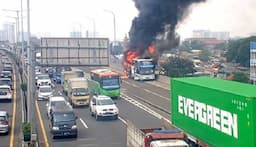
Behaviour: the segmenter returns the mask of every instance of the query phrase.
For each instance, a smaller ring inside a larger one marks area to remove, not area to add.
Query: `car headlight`
[[[119,111],[118,108],[117,110],[116,108],[115,111],[118,115]]]
[[[59,130],[59,127],[53,126],[52,130]]]
[[[74,125],[73,124],[72,129],[77,129],[77,127],[78,126]]]

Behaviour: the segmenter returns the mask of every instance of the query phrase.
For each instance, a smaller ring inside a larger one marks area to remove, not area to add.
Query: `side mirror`
[[[75,119],[78,119],[78,116],[75,116]]]
[[[92,105],[96,105],[96,103],[92,103]]]

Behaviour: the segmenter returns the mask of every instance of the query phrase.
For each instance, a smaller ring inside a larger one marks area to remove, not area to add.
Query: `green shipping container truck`
[[[172,114],[171,119],[173,124],[187,133],[208,144],[213,147],[256,147],[256,86],[237,82],[230,81],[207,77],[191,77],[189,78],[175,78],[171,79],[171,112]]]

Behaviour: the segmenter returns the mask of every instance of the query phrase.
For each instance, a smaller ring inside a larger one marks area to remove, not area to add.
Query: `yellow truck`
[[[88,83],[87,79],[79,77],[75,78],[72,78],[68,79],[68,96],[70,104],[74,107],[77,106],[85,106],[89,105],[90,97],[89,91],[88,88]]]
[[[62,79],[61,77],[62,82],[61,83],[63,88],[63,92],[66,96],[67,95],[68,87],[68,79],[77,77],[76,73],[73,71],[64,71],[61,73]]]

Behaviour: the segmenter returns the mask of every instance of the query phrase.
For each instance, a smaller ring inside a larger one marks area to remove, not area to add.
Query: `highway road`
[[[144,99],[148,101],[154,101],[156,102],[161,101],[159,105],[165,104],[166,109],[168,109],[169,105],[165,103],[169,102],[163,98],[159,101],[159,96],[163,97],[168,96],[168,90],[155,86],[145,83],[141,83],[127,79],[122,82],[121,94],[122,92],[121,99],[115,100],[117,106],[120,112],[118,120],[104,120],[96,121],[95,118],[91,116],[88,107],[80,108],[74,108],[75,112],[78,117],[77,122],[79,131],[77,139],[69,138],[64,138],[52,139],[50,135],[49,121],[46,115],[46,101],[39,101],[38,103],[40,114],[43,123],[43,128],[45,128],[46,136],[47,140],[44,140],[42,135],[39,144],[44,145],[48,144],[50,146],[59,147],[64,145],[81,147],[85,146],[102,147],[126,147],[126,120],[130,120],[137,126],[143,128],[157,127],[161,127],[161,121],[160,119],[162,116],[157,109],[145,103],[138,99],[139,98]],[[60,95],[62,90],[59,84],[55,89],[55,95]],[[169,118],[168,114],[165,114],[165,118]],[[150,91],[153,89],[154,95]],[[137,87],[141,87],[140,89]]]
[[[21,112],[21,93],[19,85],[20,85],[20,80],[18,75],[16,66],[14,65],[13,64],[14,69],[14,73],[13,77],[14,85],[15,85],[13,91],[13,99],[10,103],[10,101],[2,100],[0,102],[0,111],[6,111],[8,112],[10,116],[10,120],[9,124],[10,126],[9,133],[8,135],[2,134],[0,136],[0,147],[17,147],[21,145],[21,131],[22,117],[19,112]],[[2,72],[2,68],[3,66],[1,62],[0,66],[1,67],[0,69]],[[1,61],[2,57],[1,55],[0,60]],[[13,63],[13,62],[10,57],[11,62]]]
[[[170,100],[169,99],[169,86],[168,82],[154,81],[150,81],[140,82],[129,79],[123,79],[121,87],[121,98],[116,100],[115,101],[120,112],[118,120],[103,120],[97,121],[90,114],[88,107],[79,108],[75,108],[75,113],[78,117],[77,121],[78,129],[78,138],[64,138],[52,139],[50,134],[49,121],[46,115],[46,101],[37,101],[36,103],[37,123],[36,128],[39,140],[39,146],[52,147],[72,146],[81,147],[91,146],[94,147],[126,147],[126,120],[132,121],[137,127],[142,128],[161,127],[161,118],[163,117],[169,119]],[[17,96],[16,103],[12,103],[0,102],[0,109],[6,109],[11,115],[11,119],[16,119],[12,132],[11,134],[6,136],[0,135],[0,147],[13,146],[20,146],[22,134],[21,131],[21,123],[22,119],[20,113],[12,114],[14,110],[21,113],[20,82],[17,74],[17,91],[16,89]],[[55,95],[62,95],[60,85],[57,85],[55,89]],[[113,64],[110,66],[115,70],[121,71],[120,66]],[[16,104],[16,109],[12,109],[14,104]],[[89,68],[84,68],[88,72]]]

